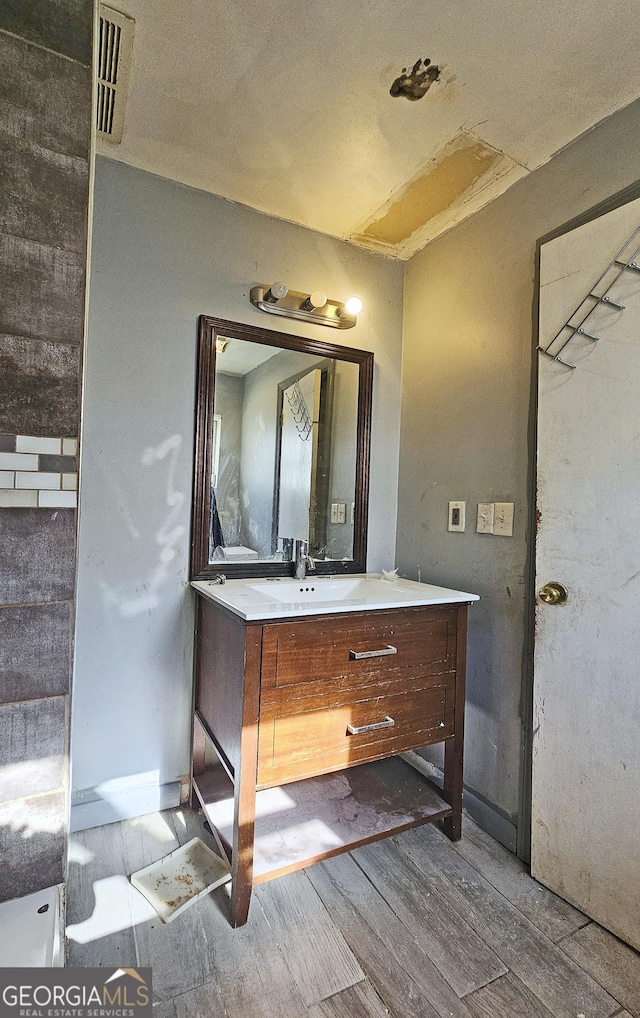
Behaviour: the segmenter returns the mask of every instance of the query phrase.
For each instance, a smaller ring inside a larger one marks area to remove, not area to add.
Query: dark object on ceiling
[[[394,97],[403,96],[412,101],[416,101],[424,97],[432,84],[439,79],[440,71],[438,66],[431,64],[430,58],[419,59],[409,73],[405,67],[402,72],[394,81],[390,89],[390,95]]]

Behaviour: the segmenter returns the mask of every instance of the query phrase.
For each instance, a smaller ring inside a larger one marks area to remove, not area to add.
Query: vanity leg
[[[204,773],[205,769],[205,760],[206,738],[205,732],[195,713],[193,715],[192,729],[191,776],[189,805],[192,810],[196,810],[201,806],[194,788],[193,778]]]
[[[232,879],[231,908],[231,924],[234,929],[242,926],[247,922],[252,890],[252,885],[241,880],[235,873]]]
[[[444,786],[444,798],[452,807],[452,813],[442,821],[442,827],[444,832],[451,841],[455,842],[460,840],[462,831],[462,795],[463,787],[462,748],[463,738],[461,734],[445,741]]]
[[[233,838],[232,861],[231,922],[233,927],[238,928],[247,922],[252,890],[256,788],[255,787],[255,768],[251,768],[251,780],[242,780],[242,775],[235,790],[235,816]]]
[[[456,674],[456,685],[454,711],[454,727],[455,735],[445,741],[444,762],[444,798],[452,807],[452,814],[443,820],[442,826],[445,834],[454,842],[460,840],[462,832],[463,759],[465,699],[466,693],[466,655],[467,633],[467,605],[459,605],[458,610],[457,629]]]

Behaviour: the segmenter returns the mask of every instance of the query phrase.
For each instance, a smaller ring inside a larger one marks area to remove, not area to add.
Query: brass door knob
[[[568,598],[568,591],[564,585],[556,581],[552,581],[542,586],[538,593],[538,598],[546,604],[557,605],[565,603]]]

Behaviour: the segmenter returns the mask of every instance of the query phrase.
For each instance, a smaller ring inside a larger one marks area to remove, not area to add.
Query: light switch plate
[[[346,503],[333,503],[331,506],[331,524],[345,524],[346,520]]]
[[[459,501],[449,501],[448,528],[449,532],[464,532],[465,528],[466,502],[458,500]]]
[[[493,534],[499,536],[513,536],[514,508],[514,503],[506,503],[495,502],[494,525]]]
[[[480,534],[494,534],[494,515],[495,507],[494,503],[478,503],[477,510],[477,523],[476,532]]]

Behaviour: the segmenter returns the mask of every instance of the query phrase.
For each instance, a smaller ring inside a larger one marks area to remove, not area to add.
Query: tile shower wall
[[[21,896],[63,880],[68,804],[68,705],[75,587],[77,468],[88,204],[93,8],[92,0],[23,1],[0,5],[0,254],[0,602],[0,901]]]

